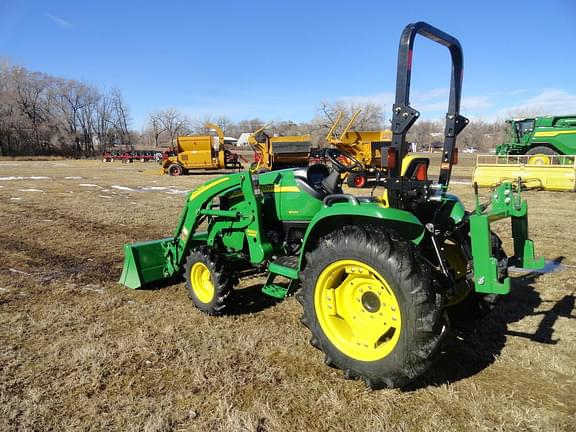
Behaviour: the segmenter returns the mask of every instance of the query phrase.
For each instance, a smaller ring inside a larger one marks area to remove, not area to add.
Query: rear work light
[[[451,163],[454,165],[458,164],[458,148],[454,148],[453,150]]]
[[[427,164],[423,162],[422,162],[417,165],[414,176],[417,180],[422,181],[426,181],[427,179]]]

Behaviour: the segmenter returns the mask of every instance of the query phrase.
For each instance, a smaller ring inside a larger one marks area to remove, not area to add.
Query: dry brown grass
[[[293,297],[277,304],[256,296],[262,278],[246,279],[244,300],[234,316],[210,318],[192,307],[181,284],[160,289],[132,291],[116,284],[122,265],[122,245],[127,242],[164,237],[174,229],[184,196],[158,189],[136,192],[111,187],[174,187],[187,190],[207,179],[206,175],[175,178],[157,176],[157,164],[105,164],[95,161],[0,162],[0,177],[21,176],[18,180],[0,181],[0,430],[138,430],[151,431],[196,430],[209,431],[442,430],[473,431],[576,430],[576,326],[574,304],[576,285],[576,248],[573,238],[576,195],[567,193],[529,192],[531,231],[539,252],[564,264],[558,271],[542,275],[514,274],[513,292],[499,303],[494,312],[468,331],[453,335],[436,368],[407,391],[389,390],[370,392],[358,381],[345,381],[340,372],[322,365],[322,354],[308,345],[308,331],[299,323],[300,307]],[[471,186],[456,185],[452,188],[471,206]],[[499,227],[509,251],[510,239],[508,227]],[[466,175],[465,162],[457,174]]]

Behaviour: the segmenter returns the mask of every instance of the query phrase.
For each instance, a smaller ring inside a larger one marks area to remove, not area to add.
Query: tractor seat
[[[316,164],[303,168],[298,168],[293,171],[296,182],[298,186],[316,199],[323,200],[328,193],[323,186],[323,181],[327,178],[330,173],[329,169],[326,165],[320,164]]]

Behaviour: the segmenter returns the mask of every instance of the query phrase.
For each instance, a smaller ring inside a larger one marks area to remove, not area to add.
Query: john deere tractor
[[[527,206],[509,182],[499,185],[493,192],[489,203],[478,204],[469,213],[457,197],[447,192],[455,151],[456,137],[469,121],[459,114],[463,58],[460,44],[455,38],[425,23],[407,25],[402,34],[399,47],[396,94],[392,120],[392,144],[383,154],[382,165],[387,168],[387,177],[379,180],[385,193],[379,197],[359,197],[342,193],[342,174],[362,171],[362,164],[353,157],[334,149],[325,150],[332,167],[320,165],[262,173],[238,172],[211,180],[189,193],[174,235],[160,240],[125,245],[124,267],[120,282],[131,289],[183,276],[189,297],[198,309],[212,315],[224,314],[235,301],[234,283],[245,268],[266,269],[268,277],[262,289],[264,294],[281,298],[294,292],[303,307],[302,323],[311,331],[311,344],[323,352],[328,365],[342,369],[347,378],[361,378],[372,388],[404,386],[431,366],[445,337],[448,326],[447,311],[452,305],[488,294],[507,294],[511,288],[506,268],[511,265],[535,268],[543,266],[543,259],[535,259],[532,241],[528,239]],[[428,178],[429,159],[407,155],[406,133],[420,115],[409,103],[412,49],[417,34],[448,47],[452,60],[452,73],[443,152],[438,181]],[[490,229],[491,221],[510,217],[515,255],[506,258],[497,236]],[[281,284],[276,279],[279,275],[289,282]]]

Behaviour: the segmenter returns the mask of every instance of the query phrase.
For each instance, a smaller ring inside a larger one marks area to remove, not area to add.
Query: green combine
[[[382,197],[356,197],[342,192],[342,174],[360,172],[364,167],[352,157],[333,149],[325,151],[332,168],[320,165],[255,174],[248,172],[229,174],[208,182],[189,193],[174,235],[160,240],[126,245],[124,267],[120,282],[131,289],[184,277],[188,295],[197,308],[211,315],[225,314],[235,300],[233,284],[243,268],[267,269],[268,278],[262,289],[264,294],[281,298],[295,291],[303,309],[302,323],[311,331],[311,345],[323,351],[327,365],[342,369],[347,378],[362,378],[370,388],[402,387],[425,372],[436,358],[448,328],[446,309],[467,299],[481,299],[483,294],[507,294],[511,288],[506,268],[511,265],[532,268],[543,267],[543,259],[535,259],[532,241],[528,238],[527,205],[507,182],[493,191],[491,203],[478,204],[472,212],[466,211],[460,200],[447,192],[456,146],[456,137],[469,121],[459,114],[463,60],[461,47],[456,39],[425,23],[419,22],[406,27],[400,39],[396,95],[392,120],[392,146],[383,151],[382,166],[387,167],[387,176],[379,180],[384,192]],[[437,181],[428,178],[429,159],[407,155],[406,133],[420,115],[409,103],[412,48],[417,33],[449,48],[452,60],[451,87],[440,173]],[[507,258],[490,226],[491,221],[510,217],[514,244],[514,255]],[[279,275],[289,282],[277,282]]]

